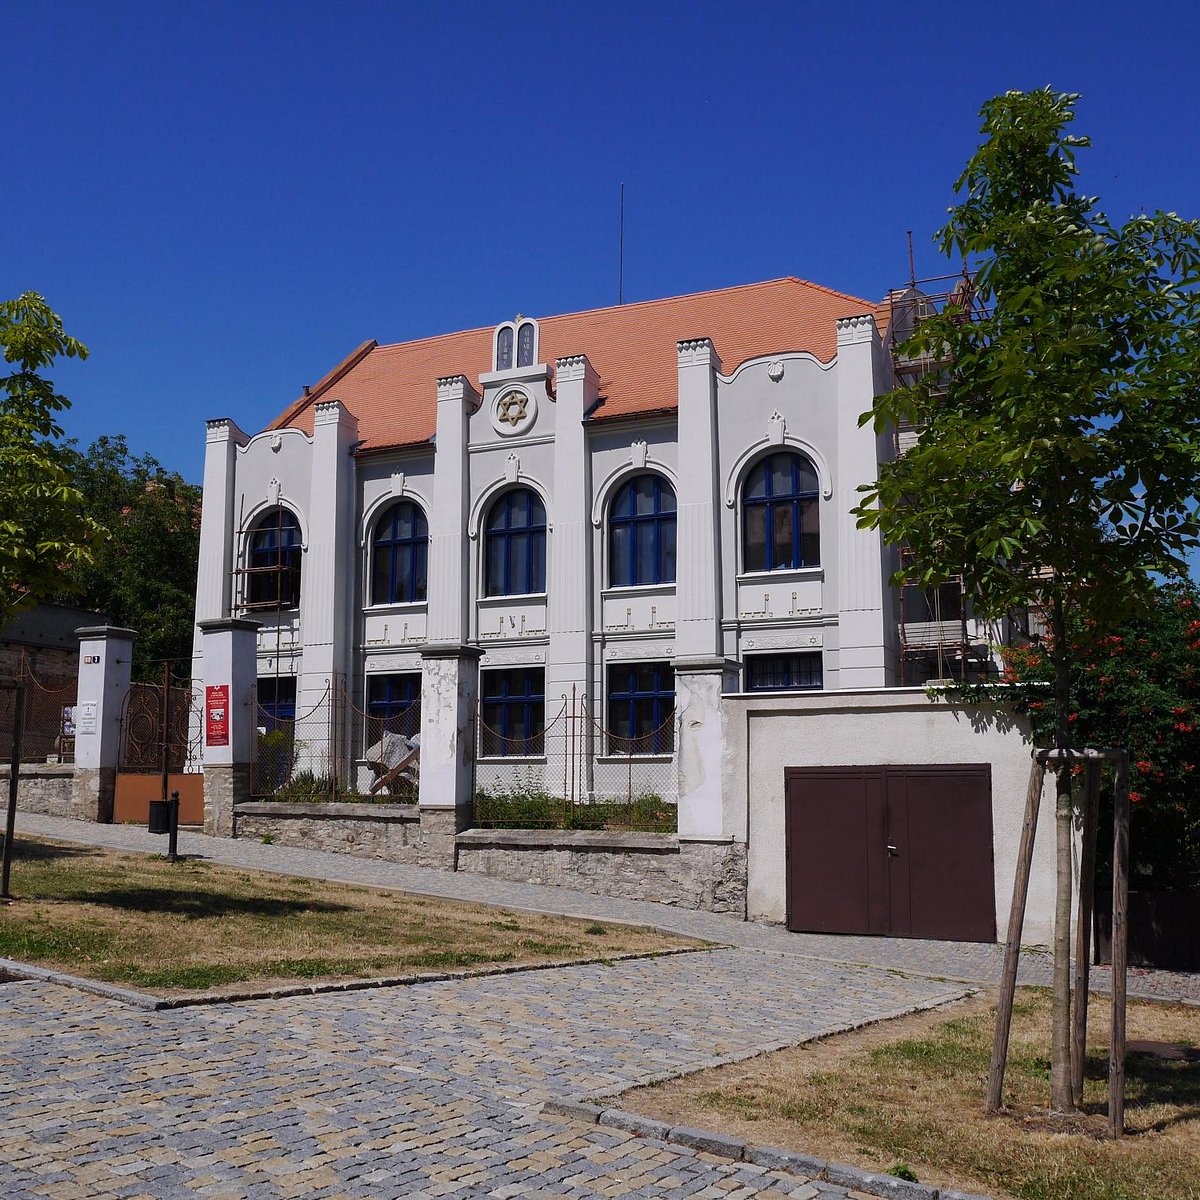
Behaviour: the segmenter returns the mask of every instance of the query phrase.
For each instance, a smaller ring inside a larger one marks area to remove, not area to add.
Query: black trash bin
[[[151,800],[149,804],[148,832],[152,834],[168,834],[170,830],[170,802],[160,800]]]

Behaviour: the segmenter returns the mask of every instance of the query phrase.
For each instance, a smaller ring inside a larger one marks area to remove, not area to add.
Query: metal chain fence
[[[18,659],[10,679],[4,681],[5,685],[19,686],[22,691],[5,690],[6,699],[0,706],[0,755],[7,762],[12,746],[17,694],[22,696],[23,711],[22,762],[32,764],[73,763],[77,688],[77,680],[38,671],[23,653]]]
[[[478,827],[672,831],[678,827],[673,715],[654,731],[635,737],[623,737],[606,728],[593,711],[585,693],[562,697],[553,718],[534,737],[514,738],[486,725],[476,707],[472,735],[475,748],[474,823]]]

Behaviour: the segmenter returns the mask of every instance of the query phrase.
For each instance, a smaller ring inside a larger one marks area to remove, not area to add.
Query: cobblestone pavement
[[[741,947],[829,961],[865,964],[943,979],[991,985],[999,980],[1004,948],[997,945],[792,933],[775,926],[652,903],[599,896],[557,887],[516,883],[480,876],[358,858],[330,852],[303,850],[250,841],[211,838],[199,833],[181,832],[180,852],[233,866],[384,887],[515,908],[634,922]],[[164,841],[136,826],[102,825],[29,814],[18,814],[17,832],[122,849],[161,853]],[[1200,975],[1132,969],[1129,976],[1129,994],[1158,999],[1200,1003]],[[1022,955],[1021,982],[1050,984],[1050,958],[1037,952]],[[1107,991],[1111,983],[1108,968],[1092,968],[1092,990]]]
[[[882,1018],[961,995],[962,987],[876,970],[737,948],[606,966],[583,966],[387,989],[149,1013],[41,981],[0,984],[0,1194],[7,1199],[102,1197],[165,1200],[198,1196],[242,1200],[332,1197],[608,1197],[845,1198],[847,1190],[606,1128],[544,1118],[538,1108],[549,1097],[605,1092],[703,1066],[724,1056],[790,1043],[853,1022]]]
[[[808,937],[712,915],[328,854],[183,834],[180,849],[214,861],[526,908],[649,923],[731,944],[728,949],[610,965],[582,966],[392,988],[150,1013],[42,981],[0,983],[0,1198],[13,1199],[96,1197],[144,1200],[371,1197],[797,1197],[848,1197],[847,1190],[611,1129],[543,1117],[539,1106],[547,1098],[601,1094],[957,997],[966,989],[947,978],[991,980],[999,960],[997,948],[850,938]],[[161,842],[136,829],[21,816],[20,832],[133,850],[160,851]],[[1186,991],[1195,981],[1148,977],[1149,989]],[[1044,964],[1031,957],[1026,972],[1036,978]]]

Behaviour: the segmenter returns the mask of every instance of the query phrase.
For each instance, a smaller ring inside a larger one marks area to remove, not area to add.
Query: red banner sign
[[[211,746],[229,746],[229,685],[206,686],[206,745]]]

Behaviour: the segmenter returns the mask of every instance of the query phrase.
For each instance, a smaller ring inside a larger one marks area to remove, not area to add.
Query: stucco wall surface
[[[784,774],[787,767],[985,763],[991,765],[997,933],[1002,940],[1007,924],[1031,760],[1027,726],[998,708],[976,709],[928,697],[923,689],[890,689],[767,696],[726,697],[725,810],[726,831],[748,839],[748,917],[781,922],[786,920]],[[1025,944],[1048,944],[1052,939],[1054,878],[1053,784],[1048,780],[1044,790],[1023,937]]]

